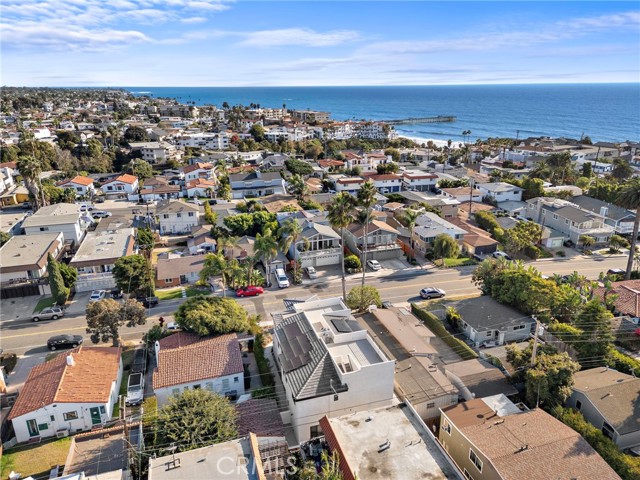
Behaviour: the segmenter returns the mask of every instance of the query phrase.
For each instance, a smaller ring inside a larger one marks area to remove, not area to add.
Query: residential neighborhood
[[[81,97],[60,92],[44,102],[27,102],[19,91],[12,93],[0,120],[1,193],[0,303],[3,478],[181,479],[186,478],[292,479],[296,478],[523,479],[640,478],[640,263],[637,252],[639,148],[630,142],[600,148],[617,167],[590,170],[593,147],[568,138],[524,138],[501,144],[481,140],[453,145],[422,144],[399,136],[390,122],[333,120],[331,112],[253,105],[199,106],[111,89],[88,91]],[[244,467],[236,476],[223,476],[220,465],[230,459]],[[630,169],[629,175],[615,176],[621,162]]]

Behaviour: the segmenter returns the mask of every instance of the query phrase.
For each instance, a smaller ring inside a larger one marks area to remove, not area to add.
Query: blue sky
[[[0,22],[2,84],[18,86],[264,86],[532,83],[617,82],[640,82],[640,9],[637,2],[461,2],[295,1],[140,0],[3,0]]]

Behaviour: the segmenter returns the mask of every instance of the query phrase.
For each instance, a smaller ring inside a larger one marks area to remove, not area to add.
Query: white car
[[[82,212],[93,211],[94,209],[94,207],[90,205],[82,204],[80,207],[80,211]]]
[[[307,275],[310,279],[316,279],[317,277],[317,272],[314,267],[310,266],[305,268],[305,271]]]
[[[376,260],[368,260],[366,263],[368,267],[375,271],[381,270],[382,267],[381,267],[380,263]]]
[[[491,255],[495,258],[503,258],[507,260],[511,260],[511,257],[507,254],[504,252],[500,251],[496,251]]]
[[[168,324],[167,322],[166,330],[171,331],[175,331],[180,330],[180,328],[176,322],[169,322]]]
[[[288,278],[283,268],[277,268],[274,273],[275,278],[279,288],[286,288],[290,286]]]
[[[203,205],[203,202],[198,199],[195,198],[190,200],[189,199],[188,203],[192,203],[199,206]]]
[[[112,216],[112,213],[107,211],[93,211],[92,213],[91,211],[91,216],[95,218],[104,218]]]
[[[106,291],[104,290],[93,290],[90,297],[88,302],[93,302],[101,300],[105,298],[106,296]]]

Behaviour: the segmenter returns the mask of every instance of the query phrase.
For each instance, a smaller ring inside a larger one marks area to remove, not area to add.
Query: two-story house
[[[283,418],[289,418],[298,442],[303,442],[320,434],[319,420],[326,416],[330,418],[369,409],[391,405],[393,400],[394,362],[387,358],[353,317],[349,308],[338,297],[297,303],[289,302],[289,309],[276,317],[273,338],[273,353],[278,371],[281,376],[289,411],[283,413]]]
[[[125,196],[137,194],[139,186],[138,177],[128,174],[122,174],[104,183],[100,188],[105,195],[111,196],[116,195]]]
[[[402,186],[404,190],[424,192],[425,191],[431,191],[435,189],[437,181],[439,177],[435,174],[419,170],[405,170],[402,174]]]
[[[184,175],[184,179],[185,183],[189,183],[191,181],[201,179],[206,179],[208,180],[215,179],[215,168],[212,164],[208,163],[196,162],[196,163],[184,166],[182,169]]]
[[[526,216],[544,227],[550,228],[562,234],[565,241],[570,240],[577,245],[580,241],[581,236],[591,236],[597,244],[607,244],[610,238],[615,232],[614,227],[606,224],[603,216],[581,208],[571,202],[555,198],[537,197],[527,201]]]
[[[631,211],[613,204],[585,195],[573,196],[570,201],[581,209],[589,211],[604,218],[604,222],[615,229],[615,233],[621,235],[628,235],[633,233],[633,225],[635,217],[635,213]]]
[[[469,186],[464,187],[444,188],[441,191],[442,195],[448,197],[455,199],[462,203],[471,201],[476,202],[482,202],[482,197],[484,196],[481,191],[473,188]]]
[[[68,435],[102,426],[112,419],[114,405],[118,402],[120,383],[123,369],[120,348],[110,347],[89,347],[81,346],[73,350],[56,356],[52,359],[33,367],[8,417],[12,422],[16,438],[19,443],[39,440],[43,438]]]
[[[201,178],[194,180],[188,181],[185,186],[186,195],[188,198],[201,197],[212,197],[217,188],[217,184],[215,180]]]
[[[366,260],[383,260],[399,258],[403,253],[402,249],[398,241],[399,231],[388,224],[380,220],[373,220],[365,226],[357,223],[350,224],[344,231],[345,242],[351,251],[361,258],[366,243]]]
[[[23,221],[22,227],[27,235],[35,235],[45,232],[58,232],[62,233],[65,241],[78,246],[84,237],[87,228],[92,224],[93,220],[86,214],[81,213],[79,205],[64,203],[59,203],[42,207],[35,213]]]
[[[0,284],[11,284],[27,282],[40,279],[46,275],[48,262],[47,261],[49,252],[56,260],[60,255],[64,246],[63,235],[59,232],[44,232],[37,235],[22,235],[12,236],[0,249]]]
[[[95,193],[94,180],[91,178],[78,175],[71,179],[70,180],[66,180],[58,184],[59,187],[65,188],[69,188],[75,191],[78,197],[87,195],[88,196],[93,196]]]
[[[190,389],[202,389],[234,398],[244,394],[244,369],[238,334],[233,333],[209,337],[201,337],[193,333],[180,331],[157,341],[155,345],[157,364],[152,376],[153,388],[159,406],[165,405],[171,396]]]
[[[522,201],[522,193],[525,189],[503,182],[493,182],[489,183],[477,183],[474,188],[481,192],[482,196],[487,196],[492,198],[497,202],[513,201],[518,202]]]
[[[443,234],[449,235],[461,245],[467,231],[442,218],[436,214],[429,212],[425,212],[416,219],[415,225],[412,238],[413,248],[423,253],[432,248],[433,243],[438,235]]]
[[[285,194],[286,192],[284,180],[278,172],[268,172],[252,171],[250,172],[234,174],[229,175],[229,180],[232,191],[232,198],[239,199],[254,197],[258,197],[276,194]]]
[[[192,227],[199,225],[200,213],[199,206],[175,200],[171,200],[158,205],[156,212],[156,216],[159,224],[161,234],[174,234],[187,233],[191,232]]]
[[[341,257],[340,235],[335,232],[330,226],[310,221],[303,220],[302,225],[303,229],[299,239],[296,244],[292,244],[288,253],[290,258],[300,262],[303,268],[310,266],[314,267],[339,264]]]
[[[329,178],[333,183],[336,193],[346,192],[351,194],[355,196],[365,182],[364,178],[358,177],[350,177],[340,174],[336,175],[330,175]]]
[[[391,193],[395,193],[400,191],[402,187],[402,176],[391,173],[386,174],[379,174],[367,176],[367,179],[372,181],[379,193],[384,194]]]

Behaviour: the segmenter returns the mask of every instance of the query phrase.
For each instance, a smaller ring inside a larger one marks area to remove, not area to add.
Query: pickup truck
[[[147,308],[150,308],[158,305],[159,301],[159,297],[139,297],[135,299],[141,303]]]
[[[139,405],[142,403],[144,395],[144,375],[141,373],[132,373],[129,377],[125,402],[126,405]]]

